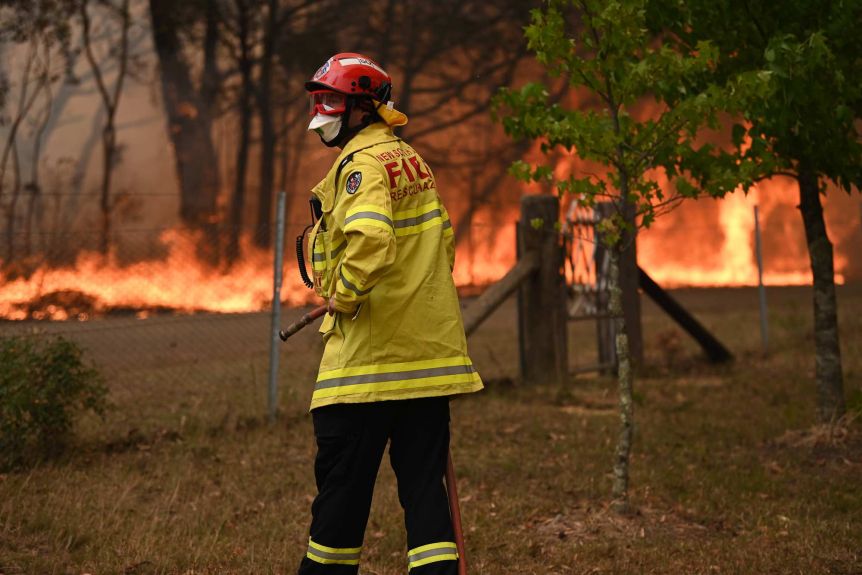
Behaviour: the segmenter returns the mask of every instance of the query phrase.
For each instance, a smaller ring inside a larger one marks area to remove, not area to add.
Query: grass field
[[[770,289],[771,353],[761,353],[755,289],[678,290],[674,292],[737,356],[732,366],[714,367],[703,362],[696,347],[647,301],[644,310],[647,363],[635,383],[637,432],[632,462],[632,501],[638,512],[624,518],[609,512],[610,469],[618,422],[613,379],[580,375],[563,388],[518,385],[514,307],[510,302],[471,338],[471,354],[488,384],[485,392],[453,402],[453,444],[472,575],[517,574],[862,574],[862,415],[830,429],[815,428],[810,290],[802,288]],[[266,334],[268,318],[251,315],[180,322],[150,320],[143,332],[135,320],[117,320],[116,330],[92,330],[88,324],[70,326],[109,376],[113,407],[104,422],[92,418],[81,423],[78,444],[64,460],[0,476],[0,574],[139,574],[293,573],[304,551],[314,486],[312,474],[314,444],[307,404],[321,346],[310,329],[282,350],[281,414],[275,426],[265,424],[265,345],[199,345],[194,336],[203,324],[234,334]],[[362,574],[405,574],[405,537],[391,469],[383,463],[363,551]],[[839,293],[846,392],[854,415],[862,411],[862,289],[843,287]],[[592,324],[572,325],[572,364],[583,365],[595,362]],[[143,338],[132,346],[118,344],[120,336]],[[171,374],[196,373],[183,385]]]

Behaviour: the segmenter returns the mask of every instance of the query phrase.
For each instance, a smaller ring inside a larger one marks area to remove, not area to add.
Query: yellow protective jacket
[[[320,329],[325,345],[310,409],[336,403],[355,403],[469,393],[482,389],[482,382],[468,355],[458,299],[451,273],[454,262],[454,238],[449,216],[438,196],[436,182],[430,168],[410,146],[393,135],[391,128],[381,121],[365,128],[349,141],[324,179],[312,191],[322,203],[323,215],[308,238],[316,291],[325,298],[334,294],[337,314],[326,316]]]

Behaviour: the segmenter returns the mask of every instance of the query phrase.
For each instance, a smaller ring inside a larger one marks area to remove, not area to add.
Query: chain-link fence
[[[108,253],[100,252],[102,230],[97,224],[80,231],[34,232],[17,226],[12,242],[0,247],[0,336],[29,333],[41,336],[61,335],[80,344],[109,380],[115,399],[135,398],[132,406],[167,415],[188,408],[222,413],[230,409],[260,417],[267,413],[276,225],[263,228],[246,226],[235,232],[225,225],[213,230],[119,224],[111,227]],[[461,284],[484,283],[502,275],[514,259],[514,223],[510,221],[494,224],[476,221],[464,236],[458,258],[456,280]],[[313,325],[279,348],[282,362],[278,373],[279,405],[305,410],[322,344]],[[295,241],[309,223],[298,208],[285,224],[281,326],[289,323],[305,312],[297,307],[318,303],[318,297],[302,284],[296,265]],[[149,398],[150,405],[138,405],[141,397]],[[259,245],[265,236],[271,239],[268,247]]]
[[[160,395],[178,393],[164,405],[185,403],[179,389],[208,388],[216,381],[226,385],[250,385],[249,394],[260,412],[265,403],[271,340],[275,226],[266,229],[245,227],[235,233],[222,227],[217,233],[180,227],[166,228],[116,227],[111,230],[108,253],[99,250],[100,230],[70,231],[59,233],[17,231],[7,243],[0,286],[0,335],[30,334],[61,335],[78,343],[121,393],[125,385],[158,387]],[[296,271],[294,240],[308,222],[290,221],[285,227],[285,277],[281,300],[286,305],[300,305],[312,301],[313,293],[303,286]],[[301,345],[314,345],[315,339],[306,338]],[[260,245],[268,235],[271,246]]]

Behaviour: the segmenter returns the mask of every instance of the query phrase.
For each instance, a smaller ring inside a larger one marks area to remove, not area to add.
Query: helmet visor
[[[312,117],[317,114],[330,115],[335,115],[343,113],[346,108],[346,95],[331,91],[317,91],[310,94],[310,106],[309,113]]]

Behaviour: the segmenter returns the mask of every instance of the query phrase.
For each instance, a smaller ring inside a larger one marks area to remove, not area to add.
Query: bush
[[[73,437],[75,418],[84,412],[91,412],[102,416],[106,407],[107,388],[101,375],[94,367],[85,365],[81,348],[76,344],[61,337],[49,339],[33,337],[0,337],[0,469],[6,470],[32,463],[37,460],[55,457],[64,451]]]

